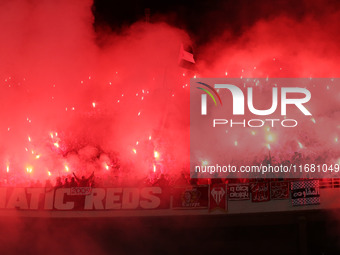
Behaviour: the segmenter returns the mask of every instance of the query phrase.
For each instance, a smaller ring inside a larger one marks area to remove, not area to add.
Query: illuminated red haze
[[[189,77],[184,76],[187,72],[178,65],[178,58],[181,43],[187,44],[189,39],[185,32],[162,23],[158,24],[135,23],[120,35],[103,33],[96,36],[93,27],[93,18],[91,10],[92,1],[42,1],[36,5],[28,1],[8,1],[2,2],[0,22],[1,38],[0,43],[0,81],[1,113],[0,134],[0,157],[1,181],[20,184],[39,179],[42,183],[48,178],[52,179],[74,173],[88,175],[94,171],[96,177],[116,176],[128,173],[131,179],[145,177],[151,172],[167,172],[182,169],[188,161],[188,143],[189,107],[188,90]],[[99,35],[104,42],[99,48],[95,40]]]
[[[195,72],[184,69],[178,63],[180,45],[192,44],[186,32],[163,23],[151,23],[137,22],[119,34],[105,32],[95,33],[93,28],[92,1],[43,1],[35,5],[30,1],[14,1],[6,0],[1,2],[0,19],[0,99],[1,105],[0,118],[0,171],[2,184],[26,184],[33,180],[53,180],[59,176],[66,176],[74,172],[80,175],[89,175],[94,171],[96,177],[104,179],[111,176],[129,176],[130,180],[140,179],[156,172],[177,176],[183,169],[188,171],[189,155],[189,79],[195,75],[202,77],[331,77],[338,76],[339,36],[334,29],[339,22],[339,14],[335,13],[322,20],[322,25],[310,17],[306,17],[298,22],[285,17],[278,17],[269,21],[260,21],[239,37],[225,43],[228,32],[221,28],[221,35],[217,35],[204,47],[200,48]],[[332,116],[333,120],[339,120],[339,108]],[[314,134],[321,140],[327,131]],[[246,152],[239,149],[237,157],[242,157]],[[331,133],[336,138],[336,130]],[[339,93],[332,96],[340,98]],[[324,120],[330,121],[331,115]]]

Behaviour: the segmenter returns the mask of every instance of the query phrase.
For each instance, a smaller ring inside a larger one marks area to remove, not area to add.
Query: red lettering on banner
[[[70,195],[70,189],[68,188],[60,188],[62,189],[57,189],[55,193],[55,201],[54,205],[55,209],[62,210],[72,210],[74,207],[74,202],[64,202],[65,194]]]
[[[106,202],[106,209],[121,209],[121,194],[123,189],[121,188],[109,188],[107,189]]]
[[[161,207],[162,189],[158,187],[130,188],[97,188],[79,187],[78,189],[66,188],[49,189],[43,188],[0,188],[0,208],[5,209],[38,210],[113,210],[152,209],[156,209]]]
[[[11,209],[17,208],[18,209],[28,209],[28,204],[26,195],[25,188],[15,188],[12,193],[7,204],[6,208]]]
[[[140,201],[140,206],[144,209],[154,209],[160,206],[161,201],[159,197],[154,194],[161,194],[162,192],[161,188],[159,187],[147,187],[141,190],[141,198],[143,199],[145,199]]]
[[[100,188],[94,188],[93,190],[92,188],[92,193],[89,195],[85,197],[85,205],[84,209],[87,210],[97,209],[102,210],[104,209],[103,201],[105,197],[105,190]]]

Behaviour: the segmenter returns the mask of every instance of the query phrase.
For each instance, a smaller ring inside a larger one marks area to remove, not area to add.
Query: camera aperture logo
[[[201,106],[201,113],[202,115],[206,115],[207,113],[207,96],[206,94],[202,94],[201,99],[202,97]],[[222,107],[222,101],[218,93],[214,88],[209,85],[202,82],[197,82],[197,83],[206,87],[212,91],[217,97],[218,98],[221,105]],[[199,89],[205,92],[211,97],[215,104],[216,107],[217,105],[216,101],[215,99],[211,92],[210,92],[206,89],[201,87],[197,87],[197,89]]]

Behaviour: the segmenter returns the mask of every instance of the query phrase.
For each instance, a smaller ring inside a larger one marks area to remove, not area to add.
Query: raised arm
[[[94,170],[93,173],[85,180],[90,181],[94,176]]]
[[[75,175],[74,171],[73,174],[76,180],[79,182],[81,180]]]
[[[90,180],[94,177],[94,170],[93,172],[89,178],[87,179]]]

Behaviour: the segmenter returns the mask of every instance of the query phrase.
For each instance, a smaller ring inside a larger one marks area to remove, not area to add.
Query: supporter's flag
[[[306,181],[296,181],[291,183],[291,194],[292,202],[293,206],[306,205],[320,204],[320,203],[319,180],[310,180]]]
[[[274,200],[289,199],[289,182],[285,181],[277,181],[275,182],[271,182],[270,185],[270,189],[271,199]]]
[[[194,69],[195,67],[195,62],[191,47],[186,47],[186,49],[184,49],[184,45],[182,44],[181,44],[178,63],[181,67],[188,69]]]
[[[250,198],[249,185],[247,184],[229,184],[228,187],[228,200],[234,201],[241,200],[249,200]]]
[[[270,189],[269,182],[261,182],[257,183],[251,183],[250,186],[252,197],[252,202],[262,202],[269,201],[270,199]]]
[[[226,184],[214,184],[210,186],[210,200],[209,198],[210,205],[209,207],[210,211],[217,209],[221,209],[222,210],[227,211],[227,193]]]
[[[175,209],[197,209],[208,208],[209,188],[208,184],[203,186],[184,187],[180,187],[174,188],[173,200],[172,207]]]

